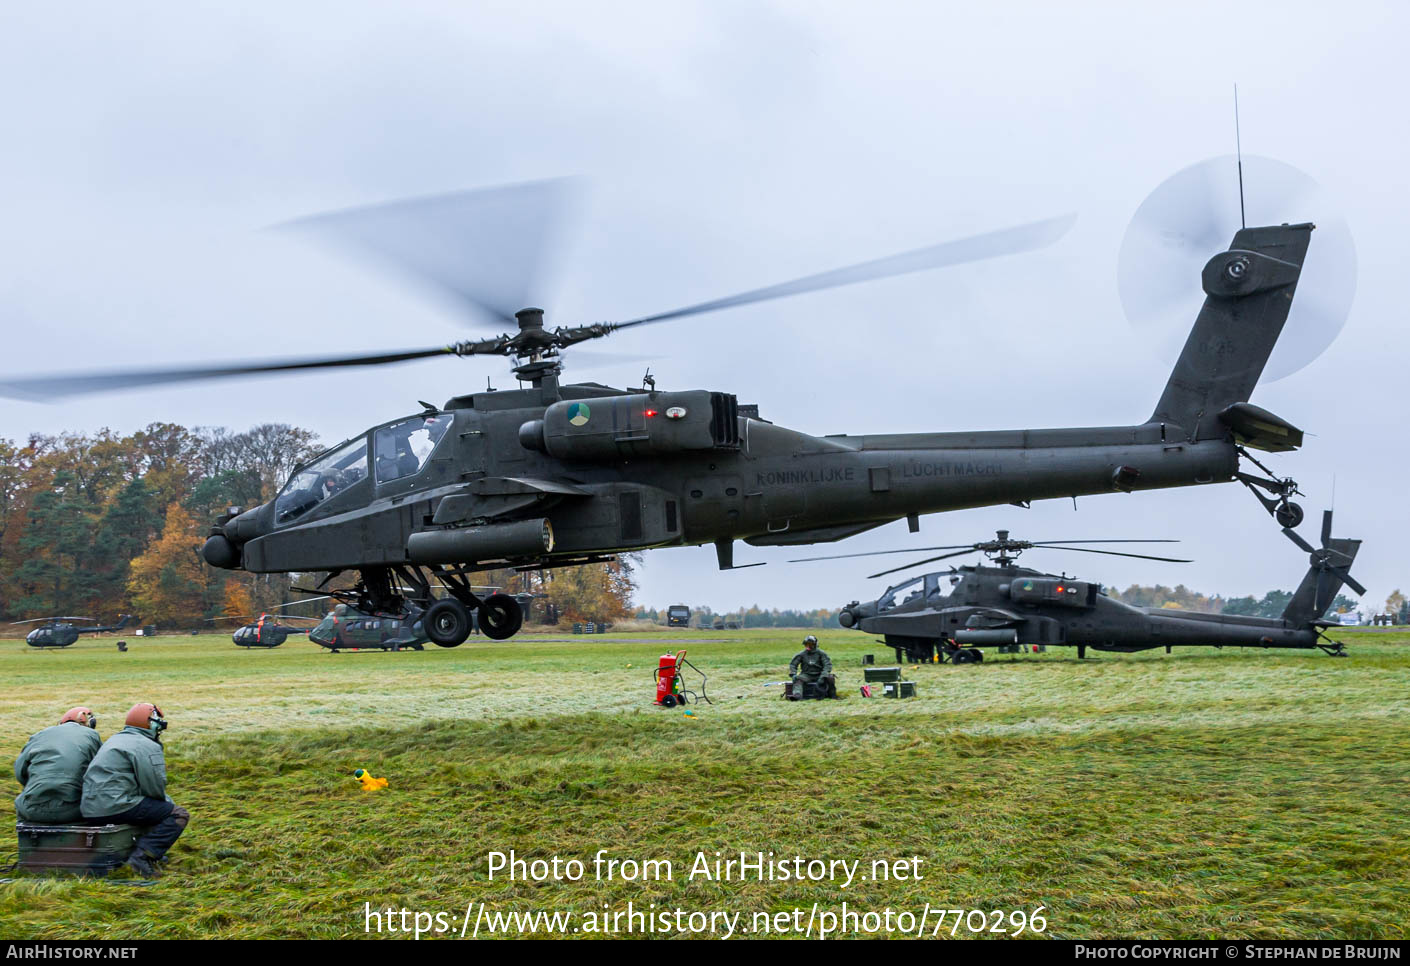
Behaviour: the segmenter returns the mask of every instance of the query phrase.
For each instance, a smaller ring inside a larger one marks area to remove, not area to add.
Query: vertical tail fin
[[[1230,430],[1230,417],[1219,417],[1236,404],[1247,403],[1286,322],[1314,225],[1304,224],[1238,230],[1228,251],[1215,255],[1202,270],[1202,285],[1207,297],[1151,419],[1166,424],[1168,437],[1194,440],[1223,438]],[[1255,416],[1270,417],[1261,410],[1245,405]],[[1295,430],[1296,442],[1288,449],[1300,444],[1301,433]],[[1239,411],[1245,423],[1250,413]]]
[[[1314,549],[1289,529],[1284,531],[1296,543],[1311,552],[1311,566],[1281,616],[1284,620],[1297,625],[1305,625],[1322,618],[1335,599],[1343,585],[1348,585],[1359,594],[1365,594],[1365,589],[1348,573],[1361,544],[1360,539],[1333,538],[1331,534],[1332,510],[1324,511],[1321,537],[1322,549]]]

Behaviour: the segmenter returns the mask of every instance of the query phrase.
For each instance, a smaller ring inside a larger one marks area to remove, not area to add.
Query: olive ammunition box
[[[868,683],[876,683],[897,682],[901,680],[901,667],[864,667],[864,680]]]
[[[41,825],[20,822],[16,826],[19,846],[17,867],[25,869],[63,871],[78,874],[103,875],[122,864],[135,846],[138,831],[134,826],[109,824],[100,826],[66,825]]]

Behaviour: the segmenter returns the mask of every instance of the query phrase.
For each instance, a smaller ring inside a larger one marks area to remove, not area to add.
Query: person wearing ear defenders
[[[124,864],[145,878],[157,875],[156,862],[161,861],[188,824],[190,816],[187,810],[174,804],[166,792],[166,766],[160,736],[167,726],[167,721],[155,704],[145,702],[136,704],[128,713],[123,729],[107,740],[89,765],[83,779],[82,814],[90,824],[128,824],[145,828]]]
[[[65,713],[58,724],[41,730],[29,739],[14,764],[14,774],[23,788],[14,803],[18,821],[36,824],[62,825],[81,821],[80,803],[84,773],[103,742],[97,732],[97,715],[87,707],[77,706]]]

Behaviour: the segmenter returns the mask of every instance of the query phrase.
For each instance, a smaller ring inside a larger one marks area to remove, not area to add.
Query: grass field
[[[80,701],[98,709],[105,737],[135,700],[156,700],[173,723],[166,740],[172,794],[194,817],[159,884],[22,877],[0,885],[0,938],[358,936],[365,928],[364,904],[447,913],[457,931],[469,901],[500,911],[622,911],[628,904],[744,914],[819,908],[1032,910],[1041,905],[1051,937],[1404,937],[1410,895],[1410,634],[1346,631],[1351,656],[1229,650],[1078,659],[1069,651],[908,670],[919,696],[898,702],[857,697],[862,653],[890,654],[861,635],[839,630],[821,634],[848,697],[836,702],[783,703],[776,687],[803,631],[685,632],[617,638],[530,637],[423,652],[329,654],[297,638],[275,651],[241,651],[225,637],[133,639],[123,655],[107,640],[87,640],[58,653],[0,643],[0,752],[8,763],[28,736]],[[695,851],[859,860],[922,857],[920,882],[687,882]],[[487,853],[513,849],[528,858],[672,859],[673,881],[592,881],[535,883],[488,881]],[[682,641],[709,676],[710,697],[692,716],[651,707],[655,657]],[[390,790],[364,794],[349,774],[360,765],[391,779]],[[0,847],[0,865],[14,857],[14,841]]]

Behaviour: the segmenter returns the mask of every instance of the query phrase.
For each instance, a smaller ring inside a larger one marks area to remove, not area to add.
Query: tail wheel
[[[427,635],[432,642],[442,647],[456,647],[465,641],[471,631],[471,621],[468,609],[459,601],[453,598],[446,598],[436,602],[426,611],[423,621],[423,626]]]
[[[523,625],[523,609],[514,597],[499,593],[495,593],[483,601],[478,613],[480,627],[485,636],[493,640],[504,640],[516,634]]]
[[[1299,504],[1292,502],[1285,502],[1277,507],[1274,513],[1277,523],[1282,527],[1295,530],[1304,520],[1304,510]]]

